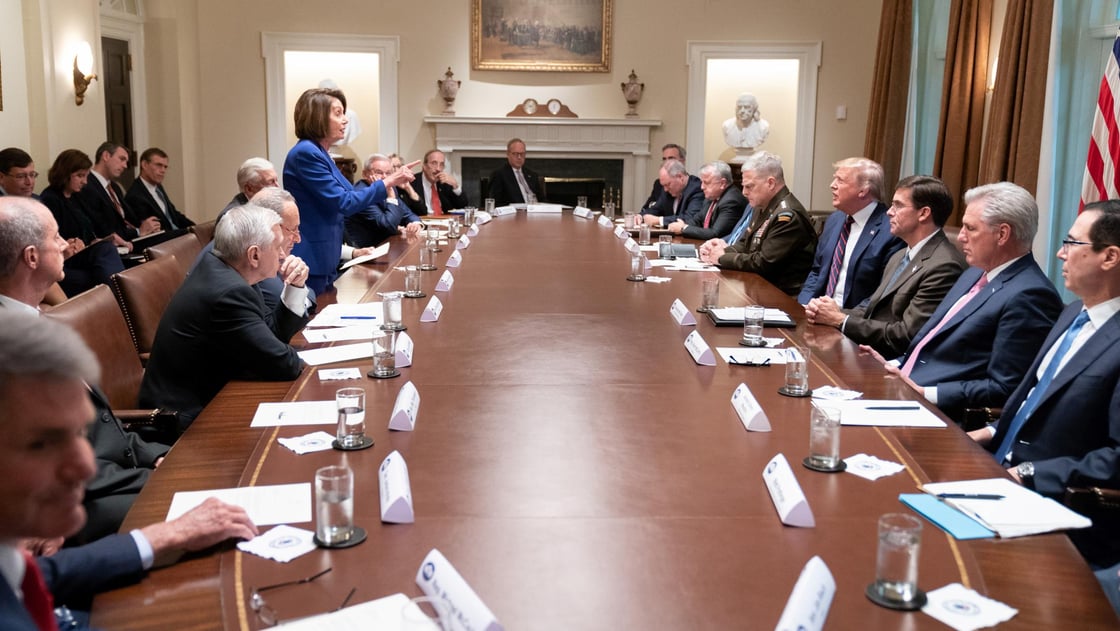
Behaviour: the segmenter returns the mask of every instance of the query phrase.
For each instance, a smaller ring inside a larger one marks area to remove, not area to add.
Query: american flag
[[[1120,162],[1120,130],[1117,125],[1120,120],[1120,48],[1120,29],[1107,62],[1101,83],[1089,147],[1080,203],[1080,210],[1088,203],[1108,199],[1120,198],[1120,174],[1117,167]]]

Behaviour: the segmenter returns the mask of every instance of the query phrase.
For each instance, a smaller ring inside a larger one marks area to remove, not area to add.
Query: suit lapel
[[[1104,353],[1111,350],[1120,338],[1120,312],[1111,318],[1087,340],[1058,372],[1054,377],[1050,385],[1039,401],[1040,406],[1053,394],[1058,391],[1083,372]],[[1062,335],[1070,325],[1069,321],[1059,330]],[[1047,352],[1051,345],[1046,345]]]
[[[854,269],[858,266],[858,262],[875,237],[883,228],[883,221],[886,217],[885,211],[879,212],[885,207],[880,203],[876,207],[868,221],[864,227],[856,244],[849,261],[849,269]],[[847,284],[846,290],[851,288],[850,280]]]

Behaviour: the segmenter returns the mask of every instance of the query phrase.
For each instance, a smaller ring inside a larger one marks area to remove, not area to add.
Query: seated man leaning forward
[[[817,243],[817,234],[802,204],[786,186],[780,158],[770,152],[760,151],[749,156],[742,165],[742,190],[755,214],[750,227],[736,243],[730,244],[720,238],[712,238],[699,248],[700,260],[725,268],[756,273],[789,295],[797,295],[811,267]]]
[[[141,406],[179,410],[180,433],[186,429],[206,404],[232,379],[267,380],[291,380],[298,376],[304,364],[287,341],[308,322],[306,304],[308,267],[297,257],[286,255],[279,214],[252,204],[230,210],[216,226],[213,251],[196,266],[169,304],[159,325],[140,391]],[[254,284],[283,272],[284,287],[281,302],[270,316]]]
[[[243,509],[212,498],[175,520],[155,523],[126,534],[112,534],[90,544],[60,550],[53,554],[33,559],[20,545],[27,539],[57,539],[75,533],[87,518],[82,505],[83,486],[96,470],[94,454],[84,432],[95,416],[87,385],[97,384],[99,369],[97,360],[75,331],[59,323],[9,310],[0,313],[0,430],[6,438],[0,445],[0,626],[7,631],[32,631],[57,628],[53,606],[68,606],[79,620],[95,594],[141,579],[146,569],[174,562],[184,552],[201,550],[231,538],[251,539],[259,532]]]

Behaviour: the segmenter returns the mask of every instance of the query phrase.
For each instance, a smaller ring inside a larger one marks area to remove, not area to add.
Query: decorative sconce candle
[[[94,62],[92,50],[89,43],[83,41],[79,46],[74,59],[73,70],[73,74],[76,104],[79,106],[83,104],[86,92],[92,80],[96,79],[97,75],[93,73]]]

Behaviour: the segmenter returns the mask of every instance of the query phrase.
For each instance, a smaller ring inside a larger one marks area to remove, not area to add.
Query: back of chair
[[[142,362],[146,363],[152,348],[156,331],[167,305],[184,280],[185,275],[175,256],[164,256],[113,275],[112,286],[126,320],[133,342]]]
[[[114,408],[125,409],[137,408],[138,396],[143,370],[123,314],[110,288],[106,285],[99,285],[44,312],[44,316],[63,323],[77,331],[99,360],[102,372],[100,385]]]
[[[195,234],[188,233],[147,249],[145,254],[150,262],[163,257],[174,256],[181,270],[183,279],[187,276],[196,259],[203,249],[203,245]]]
[[[204,246],[213,239],[215,229],[216,221],[211,221],[191,226],[190,231],[194,233],[199,241]]]

